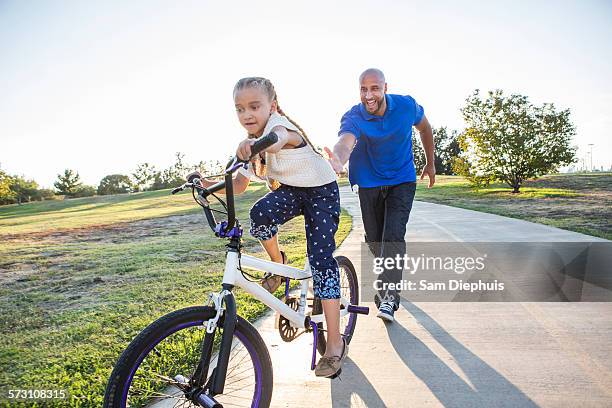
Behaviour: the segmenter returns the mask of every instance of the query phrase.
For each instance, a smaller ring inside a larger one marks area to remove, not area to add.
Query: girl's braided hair
[[[301,126],[287,115],[281,108],[279,104],[277,95],[273,85],[269,79],[261,77],[247,77],[239,80],[234,87],[233,94],[235,98],[236,93],[243,89],[252,87],[259,88],[265,92],[270,101],[276,101],[277,112],[288,119],[290,123],[297,127],[302,138],[309,144],[314,151],[320,154],[308,138],[305,132]],[[257,176],[264,178],[266,174],[266,166],[259,156],[255,161],[254,171]],[[269,179],[269,181],[273,190],[279,187],[280,183],[276,180]],[[257,138],[256,135],[249,134],[248,138]]]

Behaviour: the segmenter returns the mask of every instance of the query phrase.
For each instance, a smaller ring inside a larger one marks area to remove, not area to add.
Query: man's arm
[[[426,158],[426,163],[420,178],[422,180],[427,175],[429,178],[429,182],[428,187],[431,188],[435,182],[435,167],[433,134],[431,126],[424,114],[421,121],[415,125],[416,128],[419,132],[421,141],[423,146]]]
[[[340,136],[338,141],[333,148],[333,152],[327,147],[323,148],[328,155],[330,163],[335,172],[339,174],[343,172],[344,166],[348,160],[354,147],[356,142],[356,138],[353,134],[349,133],[345,133]]]

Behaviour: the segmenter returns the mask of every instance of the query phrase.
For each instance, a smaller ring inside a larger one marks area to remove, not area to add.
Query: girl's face
[[[247,130],[248,134],[260,137],[262,134],[269,117],[272,112],[276,110],[276,101],[270,101],[266,92],[258,87],[246,87],[234,94],[235,104],[237,115],[241,125]]]

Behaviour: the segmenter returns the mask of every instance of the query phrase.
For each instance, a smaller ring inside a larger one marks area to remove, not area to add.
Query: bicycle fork
[[[211,390],[211,395],[221,394],[223,393],[233,338],[235,328],[237,320],[237,315],[235,299],[231,290],[233,285],[223,284],[223,289],[222,294],[224,293],[222,301],[225,305],[223,320],[223,329],[217,367],[215,375],[213,379]]]
[[[193,389],[188,398],[207,408],[222,407],[214,398],[215,394],[223,394],[234,333],[237,321],[237,315],[235,299],[232,292],[233,285],[223,284],[223,289],[219,295],[213,299],[217,313],[215,317],[206,322],[206,333],[203,341],[200,362],[190,382]],[[202,384],[208,376],[209,364],[213,350],[215,333],[219,327],[223,329],[217,363],[207,384]]]

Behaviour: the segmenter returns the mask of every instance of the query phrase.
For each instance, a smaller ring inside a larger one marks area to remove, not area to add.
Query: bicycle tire
[[[156,367],[157,359],[162,367],[167,359],[164,353],[166,349],[175,350],[173,354],[183,354],[168,357],[181,359],[180,364],[189,368],[189,372],[174,373],[170,372],[157,374],[165,377],[167,384],[154,385],[163,391],[153,391],[149,398],[153,398],[155,404],[162,395],[181,400],[182,391],[169,380],[175,378],[176,373],[186,377],[193,374],[200,358],[201,342],[198,337],[203,338],[206,331],[205,322],[215,316],[216,312],[213,307],[203,306],[196,306],[175,311],[160,318],[147,327],[132,341],[119,358],[109,379],[105,394],[104,408],[122,408],[129,406],[138,406],[142,400],[143,405],[150,406],[151,401],[137,394],[133,399],[129,399],[130,386],[142,380],[137,375],[139,369],[147,370]],[[244,352],[244,356],[235,364],[240,364],[249,357],[252,364],[254,379],[252,400],[248,407],[268,407],[271,401],[273,384],[272,364],[265,343],[254,327],[238,315],[233,340],[231,351],[236,353],[230,362],[240,353]],[[233,373],[230,365],[226,377],[226,386],[223,395],[215,396],[219,401],[224,397],[229,398],[233,392],[228,381]],[[251,375],[248,366],[243,378],[237,379],[238,383]],[[162,343],[175,335],[178,336],[167,343]],[[190,406],[199,406],[188,400]],[[174,386],[177,391],[167,391]],[[247,396],[251,391],[246,390]],[[139,392],[138,387],[133,390]],[[214,369],[209,372],[209,377]],[[235,394],[232,398],[239,397]],[[216,357],[212,356],[211,361]]]
[[[341,292],[344,297],[345,295],[342,291],[344,287],[349,290],[348,298],[351,305],[358,305],[359,301],[359,289],[357,275],[351,260],[344,256],[335,257],[339,267],[341,287]],[[343,331],[343,321],[341,318],[340,325],[341,334],[345,339],[348,345],[351,340],[355,329],[357,318],[357,314],[353,313],[349,313],[348,318]],[[318,323],[317,350],[322,356],[325,352],[326,346],[326,338],[324,328],[324,323]],[[319,313],[323,312],[320,298],[315,298],[313,305],[313,314]],[[346,287],[342,285],[343,275],[345,276],[347,285]]]

